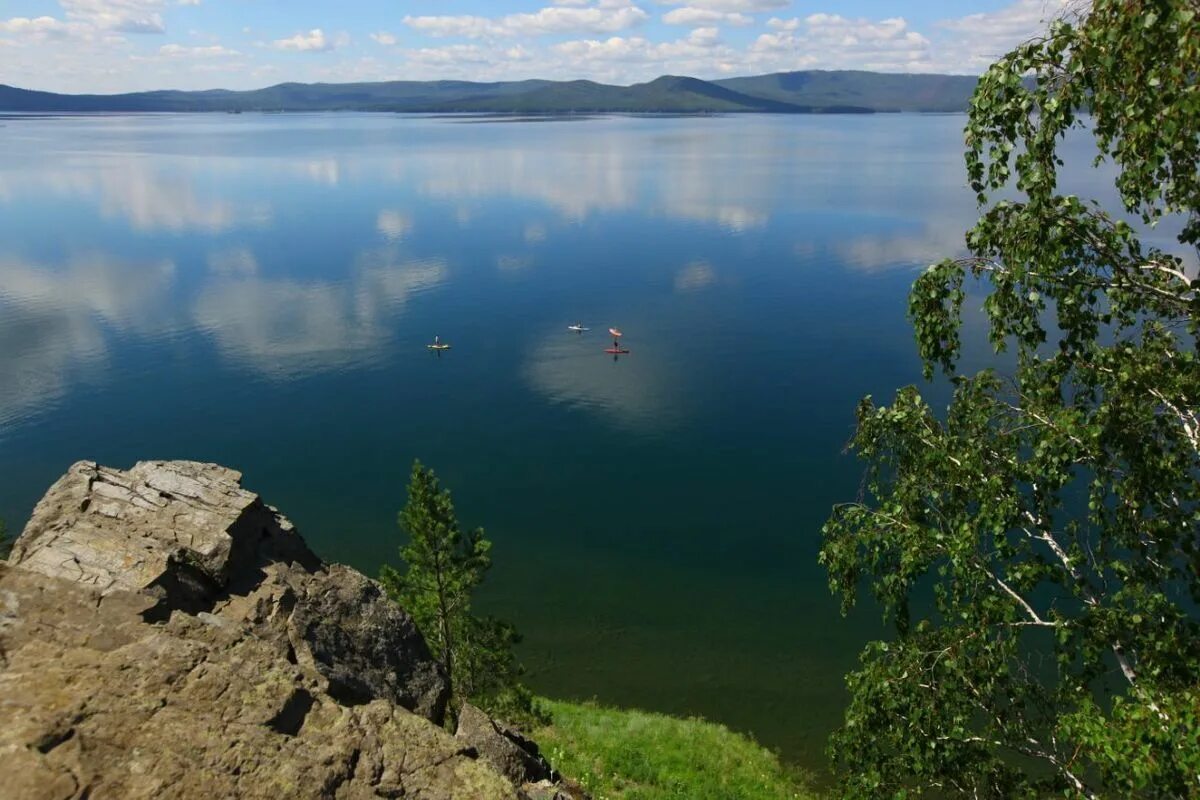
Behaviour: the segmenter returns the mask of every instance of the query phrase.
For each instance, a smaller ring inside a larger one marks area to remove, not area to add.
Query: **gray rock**
[[[0,562],[0,761],[6,764],[4,798],[296,797],[303,798],[518,798],[518,791],[463,743],[440,729],[447,685],[410,617],[385,597],[380,585],[353,570],[321,563],[282,515],[239,486],[240,474],[218,466],[184,462],[142,462],[126,473],[81,461],[51,488],[16,544],[9,567]]]
[[[537,745],[514,729],[492,719],[484,712],[468,703],[464,703],[459,714],[456,738],[475,749],[481,759],[487,762],[511,781],[514,786],[548,780],[552,777],[552,771],[547,761],[540,755]]]
[[[141,615],[157,601],[145,594],[96,588],[0,564],[0,761],[4,766],[4,800],[122,799],[294,798],[332,800],[398,797],[432,800],[517,800],[513,786],[442,729],[384,699],[347,707],[325,692],[324,678],[303,663],[288,659],[286,637],[263,639],[247,624],[213,625],[179,612],[163,623],[147,624]]]
[[[521,788],[525,797],[524,800],[590,800],[589,796],[578,784],[567,781],[552,782],[548,779],[534,783],[527,783]]]
[[[409,615],[386,598],[380,586],[351,568],[325,565],[312,553],[287,519],[240,485],[241,474],[217,465],[188,462],[139,462],[128,473],[80,461],[46,493],[14,548],[9,562],[22,568],[96,587],[102,595],[122,590],[140,592],[159,600],[144,612],[148,621],[161,621],[175,611],[203,615],[211,625],[230,618],[255,627],[257,636],[288,640],[295,658],[303,657],[327,681],[327,692],[343,704],[364,704],[382,698],[440,724],[447,699],[446,682]]]
[[[240,485],[240,473],[217,465],[176,461],[172,462],[140,462],[127,472],[102,467],[92,462],[77,462],[53,485],[36,507],[21,537],[15,543],[8,563],[48,575],[92,586],[104,594],[119,590],[144,592],[161,600],[148,614],[153,618],[164,618],[177,608],[192,613],[210,609],[217,595],[255,585],[265,564],[298,562],[311,570],[321,565],[289,522]]]
[[[307,582],[291,615],[290,627],[307,648],[319,670],[330,682],[327,691],[341,702],[350,705],[364,703],[382,697],[422,716],[441,723],[449,695],[445,678],[431,658],[425,642],[410,617],[387,597],[379,584],[346,567],[334,564],[323,577]]]

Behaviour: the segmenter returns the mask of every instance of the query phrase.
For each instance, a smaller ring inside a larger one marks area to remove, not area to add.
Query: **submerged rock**
[[[446,704],[446,683],[407,613],[386,599],[379,585],[351,569],[322,564],[282,515],[239,486],[240,474],[219,466],[186,462],[141,462],[126,473],[81,461],[50,489],[16,543],[8,567],[0,563],[0,759],[5,765],[4,798],[367,798],[517,798],[527,796],[483,758],[477,746],[439,728]]]

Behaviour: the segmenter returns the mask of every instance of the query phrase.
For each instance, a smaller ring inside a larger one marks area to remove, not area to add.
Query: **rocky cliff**
[[[550,770],[531,743],[472,709],[455,737],[440,728],[447,700],[444,678],[408,615],[384,596],[378,584],[349,568],[321,563],[283,515],[240,486],[240,474],[222,467],[190,462],[143,462],[126,472],[81,461],[46,493],[0,572],[0,776],[4,798],[352,798],[399,797],[420,799],[567,797],[569,790],[549,784]]]

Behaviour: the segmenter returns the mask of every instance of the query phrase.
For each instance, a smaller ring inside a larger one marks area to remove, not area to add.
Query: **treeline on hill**
[[[978,78],[958,75],[889,74],[855,71],[805,71],[711,81],[669,75],[633,86],[615,86],[585,80],[567,81],[532,80],[486,83],[459,81],[400,81],[346,84],[312,84],[286,83],[257,90],[157,91],[110,95],[69,95],[35,91],[0,85],[0,111],[35,112],[184,112],[261,111],[337,111],[545,113],[580,112],[676,113],[737,112],[801,113],[964,112]]]

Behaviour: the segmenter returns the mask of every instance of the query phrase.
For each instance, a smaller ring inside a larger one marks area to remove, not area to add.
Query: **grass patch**
[[[555,768],[567,777],[575,779],[598,800],[814,800],[818,794],[809,788],[803,775],[781,764],[777,756],[752,740],[721,725],[695,718],[684,719],[648,712],[607,708],[594,704],[538,700],[552,717],[552,723],[537,730],[533,736]]]

